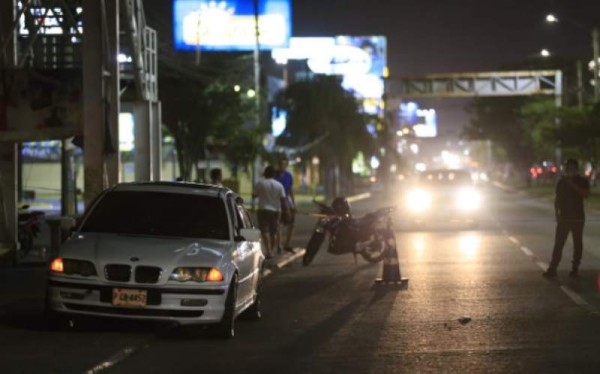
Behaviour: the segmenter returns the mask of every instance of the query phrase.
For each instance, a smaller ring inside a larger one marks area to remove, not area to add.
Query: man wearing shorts
[[[264,245],[266,259],[273,258],[273,251],[276,246],[276,240],[279,223],[283,208],[283,215],[289,214],[286,202],[286,195],[283,185],[274,179],[275,175],[275,169],[271,166],[267,166],[263,172],[264,179],[259,180],[254,187],[253,198],[258,198],[258,206],[257,213],[258,223]]]

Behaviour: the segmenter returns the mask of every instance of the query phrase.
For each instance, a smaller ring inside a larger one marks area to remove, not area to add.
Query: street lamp
[[[551,14],[546,15],[546,21],[549,23],[556,23],[558,22],[558,18],[553,14],[549,13]]]
[[[552,56],[551,55],[550,51],[547,49],[543,49],[540,51],[540,55],[545,58],[548,57]]]
[[[595,102],[600,102],[600,27],[594,27],[591,32],[592,45],[593,55],[593,63],[594,61],[593,70],[594,94],[594,98]],[[551,13],[546,15],[546,22],[551,23],[558,23],[558,18],[553,14]],[[583,29],[588,30],[588,28],[580,23],[573,20],[567,19],[571,23]]]

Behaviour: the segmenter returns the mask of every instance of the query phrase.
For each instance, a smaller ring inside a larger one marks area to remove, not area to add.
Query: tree
[[[506,97],[504,98],[482,98],[474,100],[468,110],[471,115],[471,122],[463,131],[463,135],[470,140],[491,140],[506,151],[507,160],[514,164],[517,168],[527,170],[529,166],[536,158],[533,136],[530,127],[523,123],[521,109],[528,99],[521,97]]]
[[[331,197],[339,192],[348,193],[352,191],[352,159],[359,151],[370,152],[372,148],[372,139],[366,129],[366,118],[360,111],[359,105],[354,96],[342,88],[339,77],[317,75],[312,80],[294,82],[278,95],[276,101],[279,107],[287,110],[287,126],[283,134],[278,140],[278,144],[304,149],[308,155],[315,155],[320,158],[321,171],[326,183],[326,194]],[[336,187],[339,183],[341,191]]]
[[[253,101],[244,94],[233,89],[238,83],[241,87],[246,83],[244,74],[248,66],[246,59],[217,55],[210,59],[205,57],[200,68],[183,64],[175,68],[168,64],[165,65],[167,73],[161,75],[160,94],[163,105],[163,121],[175,141],[181,177],[186,180],[190,180],[194,169],[198,178],[202,175],[198,167],[198,161],[206,158],[209,147],[213,144],[228,144],[242,142],[238,137],[246,140],[248,130],[241,127],[254,115]],[[235,160],[236,166],[249,161],[238,156]],[[231,148],[226,146],[226,155]]]

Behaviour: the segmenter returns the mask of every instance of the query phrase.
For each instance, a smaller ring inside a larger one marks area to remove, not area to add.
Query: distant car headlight
[[[431,207],[432,199],[431,195],[427,191],[420,189],[416,189],[409,192],[406,199],[406,203],[409,210],[416,212],[422,212],[427,210]]]
[[[174,280],[180,282],[194,281],[195,282],[220,282],[224,280],[224,276],[218,269],[214,268],[200,268],[180,267],[175,269],[171,275],[170,274],[169,280]]]
[[[473,188],[464,188],[458,192],[456,199],[456,204],[457,208],[466,211],[470,211],[479,209],[481,205],[481,197],[480,193]]]

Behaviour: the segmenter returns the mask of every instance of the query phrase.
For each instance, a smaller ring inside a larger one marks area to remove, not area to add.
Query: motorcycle
[[[345,198],[335,198],[331,206],[312,200],[319,207],[319,213],[316,215],[319,219],[314,229],[306,248],[306,252],[303,258],[303,265],[308,266],[314,259],[321,247],[328,233],[329,236],[328,252],[335,255],[353,253],[355,261],[358,254],[370,263],[376,263],[382,261],[389,246],[395,243],[393,230],[391,214],[395,207],[388,207],[382,208],[361,218],[356,219],[352,217],[349,204]]]
[[[40,229],[40,225],[46,213],[39,211],[29,211],[30,205],[24,205],[20,207],[18,214],[18,240],[22,249],[26,252],[32,249],[34,240],[38,236]]]

